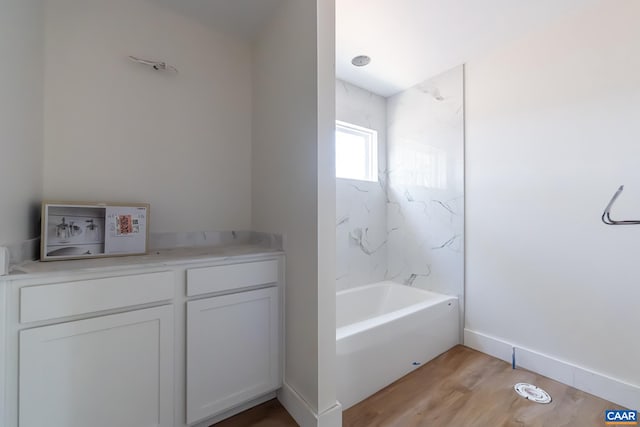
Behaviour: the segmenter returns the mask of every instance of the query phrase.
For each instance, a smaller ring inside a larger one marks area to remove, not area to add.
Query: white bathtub
[[[459,318],[457,298],[390,282],[381,282],[336,293],[336,329],[338,399],[345,410],[459,343]]]

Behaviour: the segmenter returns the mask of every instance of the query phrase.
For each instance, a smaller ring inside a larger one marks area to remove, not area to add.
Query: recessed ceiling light
[[[372,59],[368,56],[364,55],[360,55],[355,57],[351,61],[354,66],[361,67],[368,65]]]

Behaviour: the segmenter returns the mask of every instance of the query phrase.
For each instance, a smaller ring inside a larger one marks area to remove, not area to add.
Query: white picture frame
[[[144,203],[126,204],[116,203],[66,202],[44,201],[42,205],[41,248],[41,261],[47,261],[137,255],[146,254],[149,229],[149,204]]]

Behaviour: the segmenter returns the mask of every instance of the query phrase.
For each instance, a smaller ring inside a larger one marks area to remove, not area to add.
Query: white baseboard
[[[318,419],[318,427],[342,427],[342,406],[338,401],[330,408],[323,412],[319,414]]]
[[[301,427],[313,426],[317,425],[317,415],[313,409],[309,405],[290,385],[284,382],[281,389],[277,392],[277,398],[288,412]]]
[[[278,399],[288,412],[301,427],[342,427],[342,407],[338,402],[333,406],[320,414],[317,414],[295,389],[285,382],[277,394]]]
[[[464,328],[464,345],[508,362],[512,363],[512,352],[515,347],[516,366],[523,368],[547,377],[630,409],[638,409],[640,405],[640,387],[576,365],[536,351],[518,346],[495,337]]]
[[[4,426],[6,421],[8,423],[8,417],[5,409],[6,401],[5,391],[6,377],[5,371],[7,364],[7,353],[6,344],[7,340],[6,335],[6,329],[7,325],[6,318],[8,317],[6,311],[6,294],[8,286],[7,284],[0,284],[0,308],[2,312],[0,315],[0,426]]]

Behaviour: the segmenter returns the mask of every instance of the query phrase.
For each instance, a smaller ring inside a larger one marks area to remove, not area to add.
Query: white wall
[[[332,2],[289,0],[284,3],[257,41],[254,51],[252,216],[254,229],[283,233],[285,238],[286,264],[286,320],[285,391],[285,406],[302,425],[308,424],[296,408],[307,407],[311,414],[321,414],[335,404],[335,385],[333,367],[335,348],[334,224],[335,196],[332,165],[334,105],[333,78],[333,46],[331,42],[333,23]],[[292,408],[287,397],[292,395],[300,405]]]
[[[640,324],[638,266],[640,226],[606,226],[599,220],[603,209],[619,185],[627,185],[612,214],[617,219],[640,219],[640,29],[640,1],[622,0],[614,2],[606,1],[499,51],[469,63],[466,70],[466,185],[467,203],[466,290],[467,300],[466,327],[632,384],[640,385],[638,328]]]
[[[0,182],[0,245],[19,242],[39,235],[38,222],[39,214],[38,210],[42,191],[42,141],[43,63],[42,2],[35,0],[4,0],[0,6],[0,49],[3,59],[0,74]]]
[[[251,222],[251,48],[249,44],[229,37],[149,0],[48,0],[46,11],[44,194],[46,198],[72,200],[142,201],[151,203],[151,232],[248,229]],[[180,70],[178,74],[160,73],[126,60],[129,55],[166,61]]]
[[[336,119],[378,131],[378,182],[361,181],[336,178],[336,221],[335,225],[336,239],[336,289],[339,290],[384,280],[387,267],[387,246],[386,153],[386,99],[369,91],[337,79],[335,83],[336,103]]]

